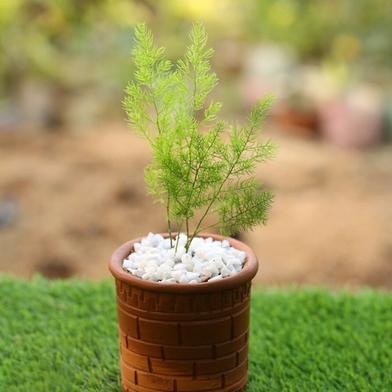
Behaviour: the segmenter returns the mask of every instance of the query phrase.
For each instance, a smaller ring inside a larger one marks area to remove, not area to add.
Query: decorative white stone
[[[166,284],[176,283],[176,280],[173,278],[168,278],[170,279],[166,279],[159,282],[161,283],[165,283],[163,284],[167,283]]]
[[[195,256],[203,260],[205,256],[205,251],[203,247],[200,247],[196,248],[195,252]]]
[[[190,281],[186,275],[187,274],[184,274],[179,278],[178,282],[183,284],[185,283],[189,283],[189,281]]]
[[[231,275],[231,270],[230,270],[225,266],[221,269],[220,274],[223,278]]]
[[[223,261],[221,256],[219,255],[215,257],[213,257],[211,258],[211,262],[214,263],[217,268],[220,269],[224,267],[225,267],[225,265]]]
[[[177,251],[175,251],[175,257],[177,260],[181,260],[182,256],[185,255],[186,251],[184,246],[179,245],[177,249]]]
[[[199,274],[194,272],[186,272],[187,279],[190,281],[194,280],[198,280],[199,278]]]
[[[123,268],[127,269],[130,268],[128,269],[133,269],[134,265],[132,261],[128,259],[125,259],[123,262]]]
[[[222,243],[222,248],[230,248],[230,244],[228,240],[223,240]]]
[[[135,252],[139,252],[140,251],[142,247],[141,243],[136,243],[135,242],[134,247]]]
[[[182,264],[186,267],[187,271],[193,271],[194,267],[194,263],[191,255],[186,253],[181,258]]]
[[[181,280],[184,275],[185,277],[185,271],[181,270],[176,270],[178,271],[172,271],[171,276],[173,278],[178,282],[180,282],[180,280]]]
[[[178,271],[184,271],[184,273],[187,269],[186,265],[182,263],[178,263],[174,265],[173,270]]]
[[[123,260],[123,268],[133,275],[143,279],[166,284],[172,283],[193,284],[209,281],[216,281],[236,274],[241,270],[246,256],[245,252],[240,251],[230,246],[230,242],[226,240],[220,241],[215,241],[210,237],[206,239],[195,237],[189,247],[188,252],[186,252],[187,236],[181,233],[178,238],[173,238],[170,245],[170,239],[165,239],[159,234],[149,233],[147,237],[143,238],[140,242],[134,244],[134,252],[130,254],[127,258]]]
[[[202,263],[199,259],[195,259],[194,257],[193,263],[194,261],[193,272],[195,272],[199,274],[199,275],[201,274],[204,267],[204,263]]]
[[[208,261],[208,266],[207,268],[211,271],[213,275],[218,275],[219,273],[219,269],[215,262],[213,258],[212,259]]]
[[[162,244],[162,248],[165,249],[170,249],[171,247],[170,243],[170,239],[164,239],[164,240]]]
[[[214,277],[208,280],[211,282],[223,279],[222,275],[218,275]]]

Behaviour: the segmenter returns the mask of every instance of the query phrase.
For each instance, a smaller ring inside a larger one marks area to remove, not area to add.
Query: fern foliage
[[[258,137],[262,123],[271,105],[271,97],[265,97],[253,108],[245,125],[238,127],[217,119],[222,103],[213,101],[207,102],[208,95],[219,81],[209,65],[213,50],[207,47],[207,35],[202,24],[194,24],[189,37],[190,42],[183,58],[173,64],[165,57],[165,49],[155,45],[152,34],[143,23],[135,27],[135,43],[132,55],[136,68],[133,80],[128,83],[123,103],[130,125],[151,143],[153,157],[145,172],[145,179],[150,193],[166,207],[169,236],[175,230],[187,232],[189,245],[194,236],[207,228],[218,226],[223,233],[228,235],[266,223],[269,209],[273,200],[273,195],[259,184],[254,174],[257,165],[274,157],[276,148],[270,140],[260,142]],[[216,217],[216,223],[206,226],[205,221],[210,214]]]

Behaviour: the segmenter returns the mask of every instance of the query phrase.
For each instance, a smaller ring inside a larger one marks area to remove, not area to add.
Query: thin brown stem
[[[177,236],[175,248],[175,253],[177,252],[179,241],[179,235],[180,235],[183,222],[182,221],[178,227]]]
[[[189,237],[189,218],[186,218],[186,230],[187,240]],[[188,251],[189,246],[186,246],[186,251]],[[188,245],[187,243],[186,245]]]
[[[172,230],[170,216],[170,195],[168,195],[167,200],[166,210],[167,216],[168,232],[169,234],[170,244],[171,249],[173,245],[172,236]]]

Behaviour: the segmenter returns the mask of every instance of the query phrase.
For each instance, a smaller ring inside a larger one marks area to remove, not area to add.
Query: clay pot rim
[[[199,233],[198,237],[206,238],[211,237],[215,240],[221,241],[225,239],[228,240],[231,246],[246,253],[246,259],[242,270],[235,275],[211,282],[208,281],[203,283],[193,284],[182,283],[164,284],[156,282],[144,280],[134,276],[122,269],[122,261],[133,251],[133,247],[136,242],[140,242],[145,236],[136,238],[125,243],[115,250],[111,258],[109,265],[109,270],[115,278],[126,283],[139,288],[147,290],[174,293],[197,293],[215,291],[219,291],[229,289],[251,281],[258,271],[258,260],[252,249],[247,245],[241,241],[228,237],[216,234],[204,233]],[[169,237],[168,233],[160,233],[165,238]]]

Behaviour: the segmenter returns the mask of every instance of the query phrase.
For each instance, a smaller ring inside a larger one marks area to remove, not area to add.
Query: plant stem
[[[193,79],[193,91],[191,111],[193,119],[196,121],[195,101],[196,95],[197,85],[197,81],[195,77]],[[193,138],[192,135],[188,146],[189,152],[189,166],[188,177],[192,171],[192,146]],[[199,167],[196,170],[195,176],[192,182],[192,189],[187,201],[187,210],[189,210],[189,204],[191,200],[197,178],[198,177]],[[186,253],[187,252],[188,252],[190,244],[188,241],[190,233],[189,228],[189,219],[187,215],[186,220],[186,228],[187,242],[185,246]]]
[[[156,115],[156,124],[158,131],[158,132],[160,135],[162,131],[161,131],[159,119],[160,114],[158,110],[157,104],[155,98],[152,99],[154,100],[152,100]]]
[[[189,223],[189,218],[186,218],[186,229],[187,241],[185,247],[186,252],[188,252],[190,244],[190,242],[188,242],[189,236],[190,236]]]
[[[179,241],[179,236],[181,232],[182,224],[183,223],[182,221],[178,227],[177,236],[175,248],[175,253],[177,252]]]
[[[172,232],[170,216],[170,195],[168,195],[167,200],[166,211],[167,215],[167,219],[168,229],[170,241],[170,246],[172,249],[173,244],[172,243]]]

